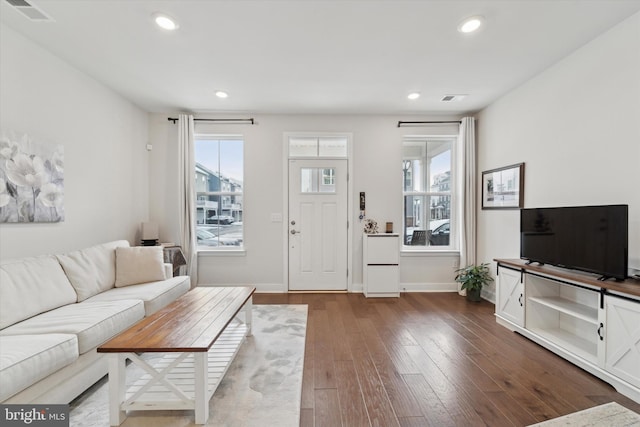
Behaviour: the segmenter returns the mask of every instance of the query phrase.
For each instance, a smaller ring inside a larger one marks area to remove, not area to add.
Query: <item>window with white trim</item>
[[[415,248],[432,249],[455,249],[456,245],[454,240],[456,221],[454,205],[455,195],[455,188],[454,161],[456,137],[417,137],[404,137],[402,166],[403,174],[403,196],[404,208],[403,231],[404,245]]]
[[[195,164],[196,218],[196,232],[198,249],[202,250],[239,248],[243,246],[243,220],[244,216],[243,205],[243,150],[244,142],[242,136],[202,135],[196,135],[194,143]]]

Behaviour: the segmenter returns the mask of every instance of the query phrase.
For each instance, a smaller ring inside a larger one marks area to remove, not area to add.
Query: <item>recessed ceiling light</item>
[[[152,16],[156,25],[165,30],[173,31],[179,28],[179,26],[174,19],[167,15],[162,13],[156,13],[152,15]]]
[[[407,95],[408,99],[413,100],[418,99],[420,97],[420,93],[416,92],[412,93],[411,92],[408,96]]]
[[[464,33],[469,33],[477,31],[482,25],[484,21],[484,17],[480,16],[473,16],[464,20],[460,23],[458,27],[458,31]]]
[[[228,93],[223,91],[216,91],[215,94],[217,97],[222,98],[226,98],[228,97]]]

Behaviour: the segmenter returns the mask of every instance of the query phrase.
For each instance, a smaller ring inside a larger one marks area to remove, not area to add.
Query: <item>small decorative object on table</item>
[[[364,225],[364,233],[369,234],[377,234],[378,232],[378,225],[376,221],[371,219],[366,219]]]
[[[488,263],[483,263],[479,265],[472,265],[456,270],[457,274],[455,278],[455,281],[462,284],[461,289],[467,291],[466,296],[467,300],[478,302],[481,300],[480,295],[483,286],[488,284],[493,281],[488,267]]]
[[[158,238],[159,234],[158,230],[158,226],[156,223],[148,222],[143,222],[141,225],[141,246],[154,246],[158,244]]]

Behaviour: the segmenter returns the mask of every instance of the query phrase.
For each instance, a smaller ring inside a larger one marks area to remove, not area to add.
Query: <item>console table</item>
[[[619,392],[640,403],[640,280],[631,279],[621,282],[598,280],[596,275],[544,265],[528,264],[520,259],[497,259],[496,322],[532,340],[612,385]]]

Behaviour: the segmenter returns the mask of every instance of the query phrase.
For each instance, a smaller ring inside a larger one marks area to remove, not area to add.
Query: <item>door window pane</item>
[[[335,168],[301,168],[301,184],[300,191],[303,193],[335,193],[336,189],[335,184]]]
[[[301,184],[300,191],[303,193],[313,193],[318,192],[318,181],[317,168],[301,168]]]

